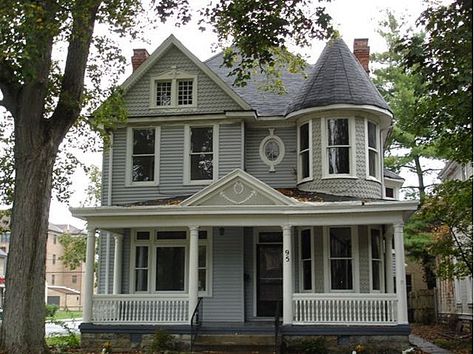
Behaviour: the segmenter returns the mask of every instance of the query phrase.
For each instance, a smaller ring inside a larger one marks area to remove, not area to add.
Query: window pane
[[[206,266],[206,258],[207,254],[206,250],[206,246],[199,246],[198,257],[198,267],[201,268],[205,268]]]
[[[352,261],[345,259],[340,259],[336,260],[331,260],[331,289],[338,290],[348,290],[352,289]]]
[[[299,150],[301,151],[309,148],[309,124],[307,123],[300,126],[300,145]]]
[[[137,269],[135,272],[135,291],[147,291],[148,289],[148,270],[146,269]]]
[[[276,242],[274,243],[278,243],[282,242],[283,238],[282,237],[282,232],[260,232],[259,235],[259,242],[266,243],[266,242],[271,243]]]
[[[349,124],[347,119],[329,119],[328,122],[328,146],[335,145],[349,145]]]
[[[136,239],[139,240],[149,240],[150,236],[150,233],[147,231],[138,231],[136,234]]]
[[[156,233],[158,241],[159,240],[180,240],[178,239],[185,240],[186,238],[186,231],[159,231]]]
[[[378,147],[377,146],[376,141],[376,125],[370,122],[368,122],[368,146],[374,148]]]
[[[330,228],[330,257],[351,257],[351,228]]]
[[[213,154],[200,154],[196,155],[191,155],[191,180],[204,180],[213,179]]]
[[[206,270],[204,269],[200,269],[198,272],[198,290],[201,291],[206,291]]]
[[[156,274],[156,290],[161,291],[184,291],[185,264],[185,247],[157,247]]]
[[[201,230],[198,232],[198,236],[199,240],[206,239],[207,239],[207,231],[203,230]]]
[[[148,246],[137,246],[136,248],[135,267],[138,268],[148,268]]]
[[[301,162],[301,178],[305,178],[309,177],[309,151],[306,151],[300,154]]]
[[[193,99],[192,95],[193,91],[193,80],[178,80],[178,105],[192,105],[193,103]]]
[[[369,175],[373,177],[376,177],[377,155],[377,154],[375,151],[371,150],[369,150]]]
[[[380,261],[372,261],[372,284],[373,290],[379,290],[381,289],[380,284]]]
[[[154,181],[154,165],[155,161],[154,156],[133,156],[132,179],[134,181]]]
[[[381,248],[380,239],[380,230],[375,229],[371,229],[371,248],[372,258],[378,259],[382,258],[380,256],[380,246]]]
[[[191,152],[213,152],[213,127],[203,127],[201,128],[191,128]]]
[[[155,129],[133,129],[133,155],[142,154],[154,154],[155,146]]]
[[[306,290],[311,290],[312,288],[312,277],[311,260],[307,260],[303,262],[303,289]]]
[[[390,198],[394,198],[394,189],[392,188],[386,188],[385,191],[386,197]]]
[[[303,230],[301,233],[301,258],[304,259],[311,259],[311,232],[308,228],[307,230]]]
[[[349,164],[349,148],[343,147],[337,148],[329,148],[328,151],[329,173],[332,174],[339,174],[343,173],[347,174],[350,173]]]
[[[156,101],[156,105],[159,106],[170,106],[171,104],[171,81],[160,81],[156,83],[156,95],[157,93]]]

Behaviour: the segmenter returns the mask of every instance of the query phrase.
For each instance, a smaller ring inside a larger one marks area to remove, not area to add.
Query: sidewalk
[[[427,353],[434,354],[451,354],[451,352],[447,350],[443,349],[428,341],[418,336],[411,334],[409,336],[409,342],[422,350]]]

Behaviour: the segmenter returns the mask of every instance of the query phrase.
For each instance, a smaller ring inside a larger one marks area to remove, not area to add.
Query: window
[[[327,169],[327,173],[330,175],[347,174],[345,175],[351,174],[351,159],[350,128],[349,119],[327,119],[327,147],[326,156],[328,164]]]
[[[150,127],[146,128],[128,128],[128,135],[127,178],[128,185],[156,185],[158,182],[158,171],[159,163],[157,158],[159,149],[159,135],[160,131],[158,127]]]
[[[387,198],[394,198],[394,189],[392,188],[386,187],[385,190],[385,194]]]
[[[55,265],[56,263],[56,256],[54,253],[52,256],[52,264]]]
[[[370,234],[371,256],[371,274],[372,290],[378,291],[382,290],[382,272],[383,268],[382,261],[382,249],[381,234],[379,229],[370,229]]]
[[[209,269],[209,261],[210,255],[207,253],[211,251],[210,250],[208,240],[207,231],[200,230],[199,233],[199,241],[198,264],[198,288],[201,295],[208,292],[208,287],[210,274]]]
[[[51,285],[55,285],[55,276],[53,273],[51,276]]]
[[[57,244],[57,235],[54,235],[53,238],[53,244]]]
[[[196,81],[197,77],[194,75],[185,74],[173,69],[171,72],[151,79],[151,97],[150,106],[153,108],[171,108],[192,107],[196,107],[196,95],[197,97]]]
[[[76,284],[77,282],[77,275],[73,275],[72,274],[71,279],[72,284]]]
[[[261,140],[259,151],[261,159],[265,164],[269,166],[269,171],[274,172],[276,167],[282,160],[285,154],[285,147],[282,139],[274,134],[274,129],[269,129],[270,134]]]
[[[312,282],[313,274],[312,267],[313,269],[312,260],[312,244],[311,229],[306,229],[301,231],[300,236],[300,265],[301,280],[300,282],[302,291],[311,291],[313,287]]]
[[[185,257],[186,253],[185,246],[158,246],[156,250],[156,291],[185,291]]]
[[[148,268],[149,246],[137,246],[135,250],[135,291],[139,292],[142,291],[148,291]]]
[[[341,227],[339,228],[330,228],[329,233],[329,250],[330,272],[330,284],[331,290],[353,290],[353,277],[352,254],[352,242],[351,227]]]
[[[311,179],[312,173],[311,148],[312,141],[311,134],[311,122],[307,122],[298,127],[298,162],[297,166],[298,180],[300,182]]]
[[[367,138],[368,160],[367,164],[368,176],[378,179],[379,175],[379,160],[378,145],[378,141],[377,126],[368,120],[367,125]]]
[[[218,129],[217,126],[193,126],[195,127],[185,126],[185,133],[186,137],[185,146],[185,172],[184,177],[186,185],[194,182],[196,184],[204,184],[212,182],[217,176],[217,144],[218,138],[217,134]]]

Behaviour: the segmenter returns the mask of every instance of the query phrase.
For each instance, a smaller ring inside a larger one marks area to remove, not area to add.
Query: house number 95
[[[285,262],[289,262],[290,260],[290,251],[288,250],[286,250],[284,251],[285,255]]]

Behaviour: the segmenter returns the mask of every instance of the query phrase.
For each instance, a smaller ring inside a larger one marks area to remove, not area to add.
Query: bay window
[[[379,164],[379,155],[377,127],[374,123],[368,121],[367,124],[367,168],[368,176],[378,179],[380,174],[379,169],[380,171]]]
[[[351,150],[350,127],[350,123],[349,119],[327,119],[327,145],[326,149],[327,169],[327,174],[332,175],[339,175],[341,174],[348,175],[352,173],[351,168]]]
[[[311,179],[312,174],[311,147],[312,142],[311,133],[312,128],[311,121],[303,124],[298,127],[298,132],[297,136],[298,140],[297,144],[298,146],[298,154],[297,173],[298,181],[301,182]]]

